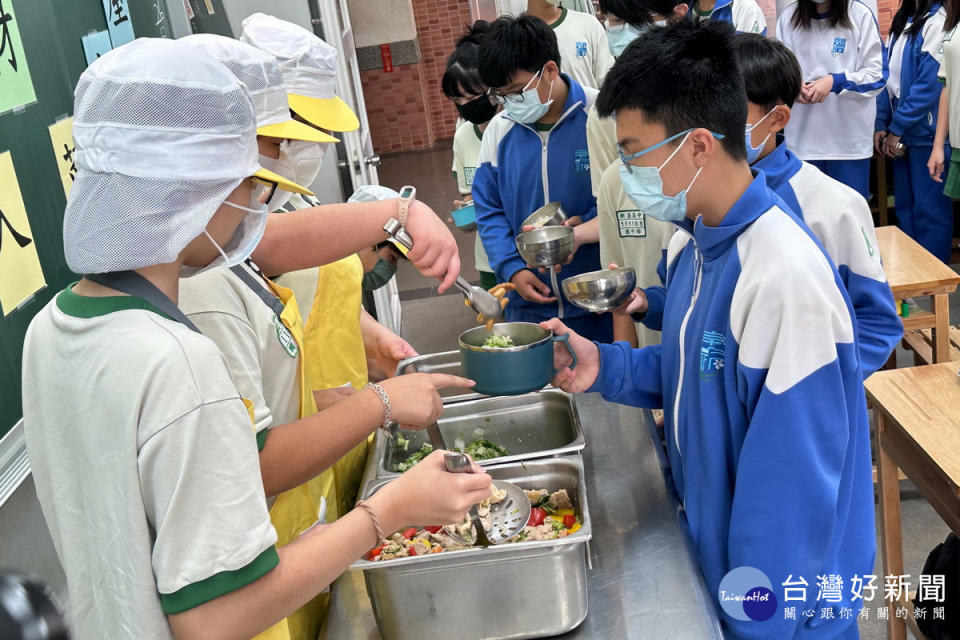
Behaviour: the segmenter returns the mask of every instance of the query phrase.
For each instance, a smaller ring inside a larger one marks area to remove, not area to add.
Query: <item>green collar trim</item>
[[[553,29],[558,28],[564,21],[567,16],[567,9],[562,7],[561,8],[561,14],[559,19],[555,22],[549,25]]]
[[[533,125],[537,131],[546,132],[551,131],[556,125],[556,123],[543,123],[535,122]]]
[[[478,124],[473,124],[473,130],[478,140],[482,140],[483,134],[483,133],[479,128]]]
[[[271,545],[246,566],[236,570],[220,572],[198,582],[190,584],[170,594],[160,594],[162,612],[168,615],[180,613],[237,590],[255,581],[276,567],[280,561],[275,546]]]
[[[78,282],[74,282],[67,286],[56,298],[56,303],[61,312],[74,317],[87,319],[106,315],[114,312],[126,310],[147,310],[169,319],[168,315],[144,299],[133,296],[117,296],[99,297],[83,296],[74,292],[73,288]]]
[[[693,10],[696,15],[702,18],[709,18],[712,14],[715,8],[714,6],[708,10],[701,10],[698,5],[695,1],[693,5]]]

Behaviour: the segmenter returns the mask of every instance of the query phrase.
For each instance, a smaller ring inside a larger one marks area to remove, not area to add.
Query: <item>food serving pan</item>
[[[420,640],[445,632],[460,640],[494,640],[548,637],[575,629],[586,617],[588,608],[586,566],[587,545],[592,536],[582,461],[578,455],[511,463],[486,469],[492,477],[513,482],[525,489],[545,488],[551,491],[566,489],[582,522],[582,529],[558,540],[523,542],[376,562],[360,559],[350,568],[364,571],[368,593],[383,640]],[[384,478],[361,496],[367,498],[390,480]]]
[[[481,437],[505,448],[509,455],[477,461],[484,466],[529,459],[564,455],[581,451],[586,444],[574,397],[556,388],[521,396],[490,397],[480,396],[446,404],[438,425],[448,447],[454,447],[458,439],[465,445]],[[401,431],[408,444],[405,449],[397,444],[397,440],[379,431],[374,454],[377,460],[376,477],[381,478],[397,474],[396,466],[429,441],[426,431]]]

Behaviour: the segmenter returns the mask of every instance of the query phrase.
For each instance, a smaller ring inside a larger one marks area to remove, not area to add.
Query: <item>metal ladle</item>
[[[506,492],[506,496],[502,501],[490,505],[490,517],[491,525],[489,533],[484,529],[479,517],[477,505],[473,505],[469,512],[476,535],[475,541],[464,540],[457,534],[451,534],[452,537],[466,544],[480,545],[485,547],[506,542],[518,534],[529,520],[531,509],[530,502],[523,490],[515,484],[500,480],[493,480],[493,484],[496,489]],[[453,473],[473,473],[469,456],[461,453],[449,453],[444,456],[444,463],[447,471]]]
[[[485,318],[496,319],[502,317],[503,310],[499,301],[492,294],[480,287],[471,284],[462,277],[458,275],[454,284],[461,292],[474,309]],[[389,237],[410,251],[413,247],[413,240],[397,219],[392,218],[384,225],[383,229]]]

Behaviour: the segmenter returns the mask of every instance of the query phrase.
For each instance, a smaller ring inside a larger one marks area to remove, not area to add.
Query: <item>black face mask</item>
[[[495,115],[497,108],[486,96],[480,96],[462,105],[456,103],[455,105],[462,118],[474,124],[482,124],[487,122]]]

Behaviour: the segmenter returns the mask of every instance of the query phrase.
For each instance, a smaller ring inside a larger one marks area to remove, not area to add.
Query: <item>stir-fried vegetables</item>
[[[478,437],[465,446],[461,437],[456,440],[453,450],[461,453],[465,453],[475,460],[484,460],[509,455],[505,448],[482,437]],[[394,471],[403,472],[409,470],[432,452],[434,448],[428,443],[424,443],[421,448],[396,465]],[[401,445],[398,437],[397,444],[406,451],[410,441],[406,441],[407,445]]]
[[[395,471],[405,472],[414,466],[426,457],[433,451],[433,447],[428,443],[424,443],[421,448],[396,465]],[[404,447],[405,450],[408,447]]]
[[[578,531],[582,527],[565,488],[552,493],[544,489],[525,491],[532,505],[531,516],[523,530],[506,543],[540,540],[550,540],[565,537]],[[470,548],[449,534],[469,529],[470,525],[465,522],[457,525],[431,526],[419,528],[407,528],[390,536],[367,554],[366,559],[375,561],[445,552]]]
[[[507,348],[516,346],[512,338],[513,337],[502,335],[492,335],[486,339],[483,346],[486,348]]]

